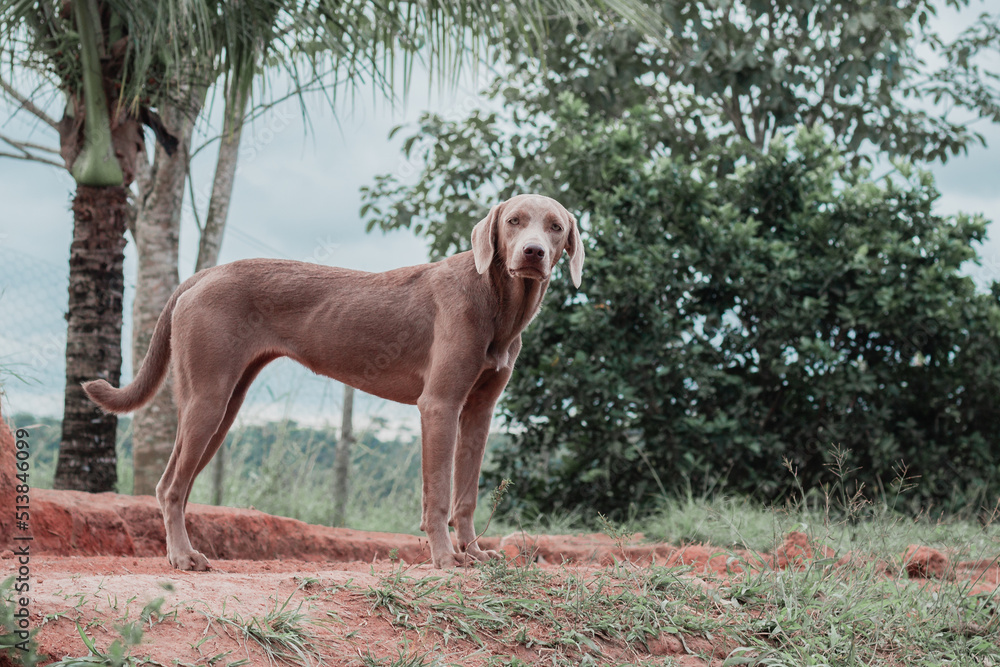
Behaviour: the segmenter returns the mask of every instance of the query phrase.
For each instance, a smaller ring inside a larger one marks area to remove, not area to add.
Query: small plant
[[[602,530],[607,536],[611,538],[620,552],[625,563],[631,563],[625,555],[626,549],[635,536],[636,532],[623,526],[618,526],[602,514],[598,512],[598,522]]]
[[[120,638],[113,641],[106,651],[99,650],[94,640],[87,635],[85,629],[77,623],[76,628],[89,653],[86,657],[68,657],[52,664],[51,667],[83,667],[97,665],[109,667],[136,667],[150,663],[149,659],[131,655],[133,648],[141,643],[144,635],[143,626],[162,620],[161,609],[165,598],[159,597],[146,604],[136,621],[115,625]]]
[[[366,667],[429,667],[439,664],[438,661],[431,658],[429,653],[422,654],[412,653],[407,655],[401,647],[396,658],[379,658],[373,655],[370,650],[361,655],[362,664]]]
[[[371,610],[375,612],[383,609],[390,615],[390,622],[394,625],[410,629],[416,629],[415,625],[409,621],[414,608],[401,592],[394,587],[389,586],[377,587],[370,587],[365,595],[372,600]]]
[[[301,603],[293,609],[289,604],[298,588],[279,606],[276,602],[273,609],[262,616],[252,616],[245,618],[236,612],[230,616],[205,613],[212,620],[238,633],[243,642],[251,640],[261,647],[272,664],[281,661],[296,664],[311,665],[313,660],[321,661],[314,631],[308,626],[316,624],[302,610]]]
[[[526,596],[537,587],[548,584],[552,576],[529,563],[522,565],[510,562],[505,558],[497,558],[484,562],[475,569],[484,582],[496,590],[505,594]]]
[[[476,537],[477,540],[483,536],[488,529],[491,522],[501,501],[507,490],[514,483],[506,478],[501,480],[498,486],[494,488],[490,495],[489,503],[491,508],[489,515],[483,528]]]
[[[27,667],[33,667],[41,662],[41,658],[37,653],[37,645],[34,639],[37,629],[27,631],[21,630],[18,615],[17,595],[14,589],[15,576],[10,576],[0,584],[0,657],[5,656],[11,659],[14,664],[21,664]],[[19,633],[26,632],[27,636]]]
[[[97,648],[94,640],[89,637],[81,626],[77,624],[77,630],[90,654],[84,657],[68,657],[52,664],[51,667],[84,667],[96,665],[111,667],[136,667],[149,661],[131,655],[132,648],[140,643],[144,632],[134,624],[116,627],[121,634],[121,638],[116,640],[103,652]]]

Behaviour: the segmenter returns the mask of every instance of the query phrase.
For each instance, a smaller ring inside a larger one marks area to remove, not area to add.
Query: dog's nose
[[[534,243],[525,244],[523,251],[525,256],[532,259],[542,259],[545,255],[545,249],[540,244]]]

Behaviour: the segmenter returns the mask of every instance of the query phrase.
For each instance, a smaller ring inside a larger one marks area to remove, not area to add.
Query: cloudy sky
[[[461,117],[487,102],[476,93],[488,78],[470,68],[457,87],[443,91],[429,86],[426,74],[417,74],[405,104],[374,101],[372,89],[361,87],[354,96],[340,95],[334,109],[321,96],[307,98],[310,127],[305,127],[297,101],[289,101],[267,112],[246,129],[220,262],[249,257],[291,258],[375,271],[426,261],[425,243],[408,232],[366,233],[359,215],[361,186],[371,184],[375,175],[409,171],[400,151],[404,131],[390,142],[386,135],[395,124],[415,122],[422,110],[431,109]],[[74,183],[65,170],[0,157],[0,366],[6,366],[4,410],[56,414],[61,412],[67,269],[72,223],[69,207]],[[334,383],[294,368],[292,362],[277,362],[256,382],[243,417],[271,418],[289,415],[302,421],[339,423],[340,390]],[[1000,220],[1000,128],[980,122],[976,128],[988,136],[989,148],[973,147],[968,154],[933,168],[942,196],[938,203],[939,213],[982,212],[991,220]],[[0,99],[0,132],[56,147],[55,133]],[[198,236],[188,198],[181,235],[181,280],[193,272]],[[203,216],[215,158],[215,146],[200,153],[193,166],[195,196]],[[413,426],[415,410],[371,399],[359,402],[360,419],[378,416]],[[981,250],[983,267],[972,270],[980,280],[1000,279],[1000,231]],[[939,23],[950,33],[985,6],[977,3],[961,17],[944,11]],[[131,297],[135,279],[134,245],[130,241],[126,251],[127,300]],[[206,139],[204,125],[195,145]],[[131,305],[126,303],[126,327]]]

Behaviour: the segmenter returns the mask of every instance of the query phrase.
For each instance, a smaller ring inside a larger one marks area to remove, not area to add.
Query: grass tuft
[[[271,664],[282,662],[299,665],[323,664],[323,657],[312,628],[317,622],[302,611],[302,601],[294,608],[289,605],[297,589],[279,606],[276,602],[274,608],[264,615],[244,617],[237,613],[216,615],[211,612],[203,612],[211,621],[219,623],[228,631],[235,631],[239,642],[244,644],[249,641],[256,643],[264,652]]]

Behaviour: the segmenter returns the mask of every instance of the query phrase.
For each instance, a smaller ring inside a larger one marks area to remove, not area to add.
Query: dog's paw
[[[469,548],[466,552],[471,558],[478,562],[485,562],[494,559],[498,559],[502,557],[500,553],[494,550],[483,550],[476,546],[474,546]]]
[[[204,555],[197,551],[192,551],[172,556],[169,559],[174,568],[187,571],[206,571],[210,569],[209,561]]]
[[[474,563],[474,559],[465,553],[446,552],[442,554],[432,555],[432,562],[435,567],[441,569],[450,569],[460,567],[469,567]]]

